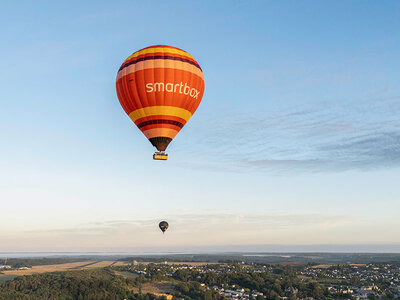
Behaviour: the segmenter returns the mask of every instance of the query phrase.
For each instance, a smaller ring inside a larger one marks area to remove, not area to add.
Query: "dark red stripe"
[[[178,57],[171,56],[167,55],[153,55],[155,56],[151,56],[139,57],[135,60],[130,61],[122,65],[119,70],[120,71],[125,68],[129,66],[137,63],[141,61],[157,59],[165,59],[176,60],[189,63],[197,67],[201,70],[201,67],[195,62],[191,60]]]
[[[183,127],[183,124],[177,121],[172,120],[168,120],[158,119],[157,120],[153,120],[147,121],[142,122],[137,125],[139,129],[145,126],[156,124],[167,124],[174,125],[181,128]]]

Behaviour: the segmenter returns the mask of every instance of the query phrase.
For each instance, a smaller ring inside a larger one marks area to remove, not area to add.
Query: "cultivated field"
[[[101,268],[111,266],[119,266],[128,265],[129,263],[118,261],[100,261],[93,264],[85,267],[81,267],[84,269],[93,268]]]
[[[318,268],[322,269],[329,268],[333,266],[335,266],[338,264],[320,264],[318,265],[313,266],[310,268]],[[366,264],[348,264],[351,266],[355,267],[359,267],[366,266]]]
[[[154,294],[172,294],[175,292],[174,287],[175,287],[173,283],[166,281],[160,281],[162,282],[154,283],[147,283],[143,284],[142,289],[142,293],[145,294],[149,293]],[[138,288],[134,288],[134,292],[138,292]]]
[[[75,262],[62,264],[48,265],[44,265],[34,266],[27,270],[15,270],[3,271],[4,275],[15,275],[13,276],[30,275],[36,273],[41,273],[61,271],[76,270],[96,268],[101,268],[113,265],[116,266],[126,265],[128,264],[123,262],[105,261],[83,261],[81,262]]]
[[[0,284],[4,283],[13,279],[17,276],[13,275],[8,275],[0,274]]]

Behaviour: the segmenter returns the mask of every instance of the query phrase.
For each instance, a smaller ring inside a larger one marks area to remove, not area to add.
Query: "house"
[[[160,293],[154,293],[154,294],[156,297],[156,299],[162,299],[164,296],[167,300],[171,300],[173,299],[173,295]]]
[[[11,266],[10,265],[6,265],[0,264],[0,269],[11,269]]]

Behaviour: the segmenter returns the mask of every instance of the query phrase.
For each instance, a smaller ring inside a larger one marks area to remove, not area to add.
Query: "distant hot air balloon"
[[[170,142],[193,115],[200,103],[204,92],[204,79],[201,67],[193,57],[183,50],[171,46],[157,45],[142,49],[134,53],[125,60],[118,71],[116,82],[117,95],[123,108],[132,120],[158,151],[153,155],[154,159],[166,160],[168,156],[165,151]]]
[[[169,225],[168,224],[166,221],[162,221],[159,223],[159,227],[163,233],[164,234],[166,230],[167,230]]]

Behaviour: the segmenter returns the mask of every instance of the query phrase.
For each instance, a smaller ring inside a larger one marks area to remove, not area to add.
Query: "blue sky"
[[[140,248],[183,247],[195,250],[201,247],[221,247],[228,250],[235,245],[302,245],[368,245],[396,245],[400,245],[400,190],[397,185],[400,175],[400,4],[396,1],[254,1],[250,2],[228,1],[176,1],[162,2],[122,1],[115,3],[97,1],[56,3],[49,1],[28,2],[3,2],[0,14],[0,105],[0,196],[3,214],[0,218],[0,251],[129,250]],[[196,58],[204,72],[206,87],[202,103],[194,116],[168,148],[169,159],[166,163],[151,160],[154,149],[124,113],[116,97],[115,82],[116,73],[123,60],[138,49],[155,44],[168,44],[184,49]],[[167,219],[172,224],[167,236],[161,238],[156,225],[160,219]]]

